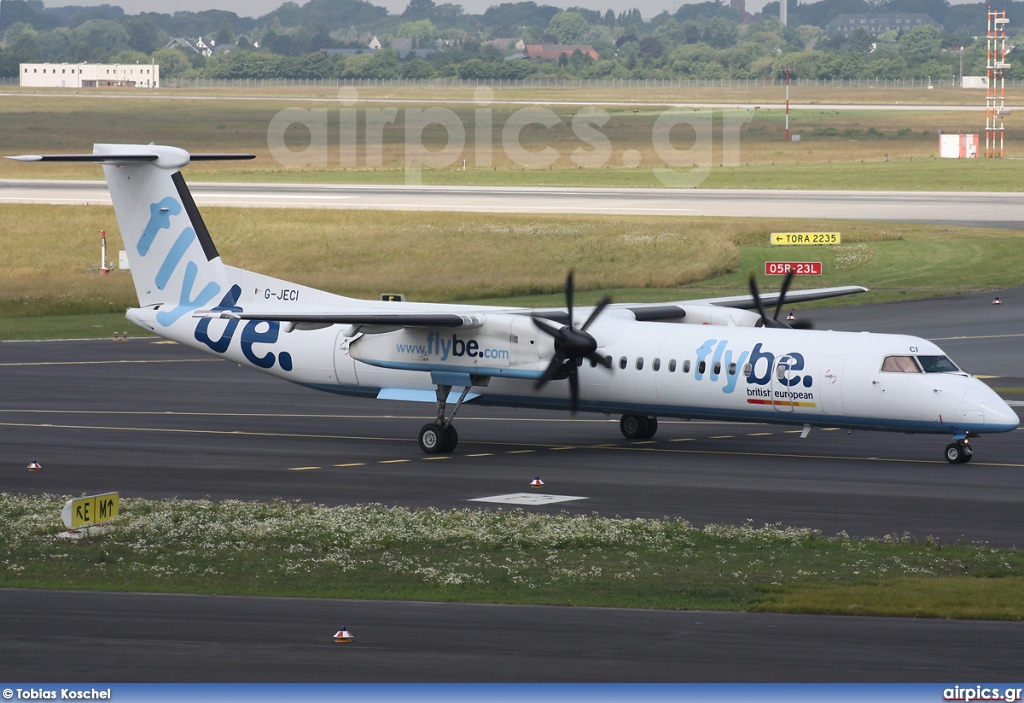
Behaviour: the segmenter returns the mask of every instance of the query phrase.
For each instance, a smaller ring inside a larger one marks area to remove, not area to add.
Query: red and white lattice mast
[[[987,38],[987,76],[985,158],[1004,158],[1004,134],[1003,119],[1005,112],[1005,73],[1011,65],[1005,61],[1008,18],[1005,11],[994,11],[989,4],[988,9]]]

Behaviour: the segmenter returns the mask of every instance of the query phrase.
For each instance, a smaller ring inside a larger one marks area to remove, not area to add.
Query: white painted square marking
[[[505,504],[532,505],[536,506],[578,500],[584,500],[588,497],[556,495],[535,493],[516,493],[472,499],[469,500],[476,502],[485,502]]]

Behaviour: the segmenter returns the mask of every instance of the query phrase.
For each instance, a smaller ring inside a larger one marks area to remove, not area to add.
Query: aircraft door
[[[786,396],[792,384],[791,380],[795,374],[791,368],[793,360],[789,355],[783,355],[778,358],[771,376],[771,384],[772,404],[774,409],[779,412],[794,412],[794,407],[791,399]]]
[[[820,388],[822,410],[825,414],[838,415],[845,414],[845,409],[842,390],[842,377],[847,357],[843,355],[828,355],[823,358]]]

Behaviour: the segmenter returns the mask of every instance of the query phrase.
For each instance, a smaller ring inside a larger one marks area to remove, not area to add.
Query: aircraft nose
[[[1020,422],[1019,417],[1013,409],[989,387],[982,382],[972,379],[973,381],[964,395],[963,405],[964,421],[973,424],[982,424],[990,431],[1009,431],[1017,428]]]

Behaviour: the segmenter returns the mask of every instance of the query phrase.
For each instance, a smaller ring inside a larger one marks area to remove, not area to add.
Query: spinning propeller
[[[762,303],[753,273],[749,280],[751,293],[761,318],[764,327],[795,329],[813,329],[813,324],[807,321],[795,321],[791,324],[784,320],[778,319],[784,304],[786,294],[794,276],[794,272],[790,269],[783,282],[773,316],[769,318]]]
[[[555,354],[548,366],[534,385],[534,389],[539,389],[552,379],[569,378],[572,411],[575,415],[578,406],[579,396],[578,364],[583,358],[610,369],[611,361],[595,352],[598,346],[597,340],[586,331],[612,299],[608,296],[603,297],[580,329],[576,329],[573,324],[574,304],[574,276],[571,270],[566,279],[566,304],[568,312],[568,324],[559,328],[544,319],[535,316],[532,318],[535,325],[554,339]]]

